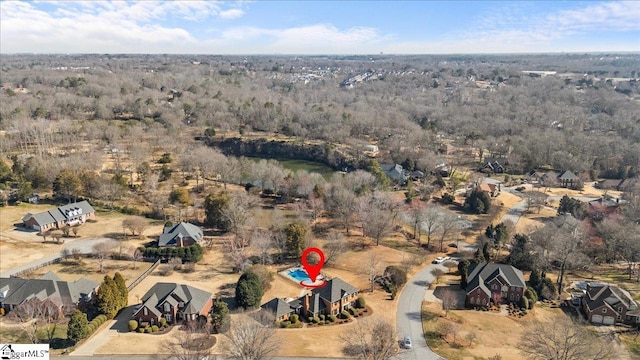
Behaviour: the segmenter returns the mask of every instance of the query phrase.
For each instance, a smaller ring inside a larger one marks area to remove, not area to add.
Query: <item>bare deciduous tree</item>
[[[363,235],[374,239],[376,246],[379,245],[381,239],[389,234],[392,228],[396,213],[395,205],[390,197],[385,194],[376,192],[369,197],[362,200],[359,205],[358,213],[362,223]]]
[[[223,218],[229,222],[231,231],[235,234],[236,238],[241,237],[243,228],[252,220],[252,215],[250,209],[254,206],[257,201],[255,197],[244,192],[234,192],[230,197],[229,203],[222,209],[221,214]]]
[[[440,225],[439,229],[441,235],[439,240],[440,250],[442,253],[444,250],[444,241],[447,235],[452,231],[458,227],[459,220],[458,216],[452,213],[444,211],[440,217]]]
[[[453,291],[449,289],[445,289],[442,293],[440,299],[442,303],[442,307],[444,312],[445,312],[445,318],[448,314],[448,311],[456,308],[457,304],[457,296]]]
[[[436,268],[432,269],[431,273],[434,277],[435,278],[435,282],[438,283],[440,278],[445,274],[444,270],[443,270],[440,268]]]
[[[10,316],[20,322],[23,330],[28,338],[33,343],[39,342],[38,335],[40,329],[44,329],[44,332],[48,341],[52,341],[58,324],[60,323],[64,316],[59,307],[49,299],[41,300],[34,297],[18,305],[10,312]]]
[[[135,216],[126,218],[122,222],[123,229],[127,229],[131,231],[132,236],[138,235],[140,238],[148,225],[148,221],[143,218]]]
[[[393,325],[379,318],[377,319],[366,319],[358,322],[348,334],[341,337],[345,344],[344,350],[345,354],[350,355],[363,360],[389,360],[398,352],[397,334]]]
[[[92,248],[92,252],[94,256],[97,260],[100,266],[99,271],[101,274],[103,271],[104,261],[111,256],[112,251],[115,246],[111,241],[106,241],[95,244]]]
[[[374,292],[374,286],[377,279],[378,278],[383,266],[382,260],[376,253],[372,253],[368,255],[366,262],[365,271],[368,277],[368,280],[370,284],[370,292]]]
[[[239,319],[233,322],[229,334],[229,345],[227,349],[228,359],[239,360],[267,360],[271,358],[280,346],[280,342],[276,336],[276,330],[274,327],[274,323],[267,315],[262,319],[256,320],[247,318]]]
[[[180,329],[167,341],[163,343],[163,347],[164,353],[169,355],[168,359],[177,360],[200,360],[204,359],[215,360],[212,357],[212,347],[215,343],[215,339],[210,334],[209,324],[200,327],[193,323],[189,323],[184,329]]]
[[[606,344],[594,333],[588,330],[584,324],[577,323],[568,318],[561,318],[549,323],[542,323],[538,322],[528,327],[523,335],[519,344],[519,350],[531,359],[550,360],[577,360],[587,359],[598,360],[611,358],[613,354],[610,346]]]
[[[325,264],[330,265],[335,264],[337,260],[347,249],[347,244],[345,238],[341,233],[336,232],[332,232],[327,235],[327,242],[323,248],[325,255]]]
[[[271,263],[271,258],[269,252],[271,250],[274,248],[273,233],[268,230],[263,230],[257,229],[252,233],[251,240],[251,246],[257,250],[261,260],[262,265],[267,265],[265,264]]]

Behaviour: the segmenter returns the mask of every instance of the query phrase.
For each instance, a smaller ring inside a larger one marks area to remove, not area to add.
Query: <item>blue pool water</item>
[[[289,276],[293,277],[294,278],[299,281],[303,281],[310,282],[310,279],[308,275],[304,270],[300,269],[296,269],[294,270],[289,272]]]

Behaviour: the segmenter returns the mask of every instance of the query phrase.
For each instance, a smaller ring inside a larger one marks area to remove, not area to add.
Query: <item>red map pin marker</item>
[[[302,253],[301,258],[301,262],[304,269],[307,273],[312,283],[315,282],[324,264],[325,257],[321,249],[313,247],[312,248],[308,248]],[[318,254],[320,258],[319,262],[314,265],[308,263],[307,258],[309,254],[313,252]]]

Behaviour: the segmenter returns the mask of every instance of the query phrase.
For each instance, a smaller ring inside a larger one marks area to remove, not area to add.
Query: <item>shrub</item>
[[[130,320],[128,323],[129,332],[130,331],[135,331],[138,327],[138,322],[135,320]]]
[[[94,325],[93,324],[89,324],[88,326],[87,324],[87,334],[92,334],[95,330],[96,329]]]
[[[359,308],[365,308],[366,305],[365,300],[364,298],[360,297],[358,297],[355,302],[356,307]]]
[[[313,317],[313,323],[317,323],[316,324],[320,322],[320,319],[317,317]]]
[[[357,313],[356,310],[354,308],[350,307],[348,309],[349,314],[353,315],[354,317]]]
[[[5,315],[5,311],[4,308],[0,308],[0,316],[4,316]]]
[[[137,330],[138,333],[143,333],[145,332],[145,328],[139,327]]]
[[[455,201],[455,197],[453,195],[446,193],[445,192],[442,196],[441,200],[443,204],[451,204]]]
[[[159,329],[157,325],[154,325],[150,328],[153,329],[150,331],[154,332],[157,332]]]
[[[337,319],[335,315],[329,315],[328,318],[330,322],[335,322],[336,320]]]
[[[319,319],[320,321],[324,321],[325,319],[325,315],[321,314],[320,316],[319,314]]]
[[[344,319],[348,319],[350,316],[348,312],[344,310],[342,311],[341,312],[341,317]]]
[[[280,324],[281,327],[283,328],[287,328],[291,326],[291,322],[289,321],[282,321]]]
[[[161,327],[166,327],[167,325],[167,320],[164,318],[160,318],[159,323]]]
[[[520,301],[520,307],[523,309],[529,309],[529,299],[526,297],[522,297]]]
[[[290,320],[292,324],[296,324],[299,320],[299,318],[297,314],[292,314],[290,318]]]
[[[150,333],[152,332],[152,328],[150,327],[146,327],[148,328],[145,328],[144,332],[146,333]]]

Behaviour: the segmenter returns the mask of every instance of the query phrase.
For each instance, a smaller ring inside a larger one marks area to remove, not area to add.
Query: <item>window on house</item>
[[[602,311],[604,313],[606,313],[607,312],[606,308],[603,308]]]
[[[617,320],[621,320],[621,316],[619,313],[617,316]]]
[[[164,308],[165,312],[169,312],[170,310],[170,305],[169,303],[165,303],[164,306]]]
[[[618,311],[619,313],[622,312],[622,307],[618,307]]]
[[[148,315],[148,309],[146,307],[143,309],[143,313],[145,316]]]

